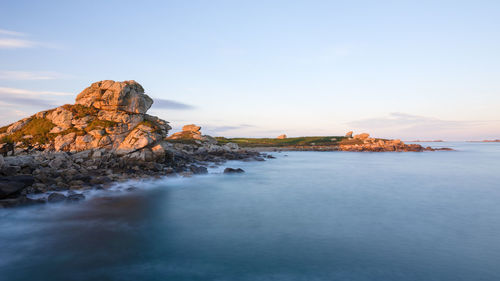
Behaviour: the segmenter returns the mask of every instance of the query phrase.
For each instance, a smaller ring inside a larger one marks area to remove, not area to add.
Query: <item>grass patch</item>
[[[22,129],[19,130],[8,136],[3,137],[0,141],[0,143],[9,143],[22,142],[26,144],[39,143],[44,144],[53,139],[53,134],[49,134],[50,130],[55,127],[55,124],[46,119],[42,118],[33,118],[27,122]],[[29,135],[33,138],[26,139],[22,138]]]
[[[67,104],[62,106],[65,109],[72,112],[74,120],[75,119],[79,119],[88,116],[96,116],[98,113],[98,109],[94,107],[88,107],[78,104],[70,105],[72,104]]]
[[[86,132],[89,132],[93,130],[100,129],[104,129],[115,126],[118,123],[116,122],[107,120],[103,120],[95,119],[93,121],[89,123],[87,127],[85,129]]]
[[[0,134],[8,132],[7,131],[8,127],[12,125],[13,124],[8,124],[10,125],[7,125],[3,127],[0,128]]]
[[[234,138],[216,137],[217,141],[221,144],[229,143],[230,142],[235,143],[243,147],[275,147],[298,146],[336,146],[346,138],[342,136],[311,136],[309,137],[301,137],[281,139],[273,138]]]

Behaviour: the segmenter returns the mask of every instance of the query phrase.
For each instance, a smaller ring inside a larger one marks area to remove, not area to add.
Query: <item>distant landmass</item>
[[[494,140],[486,140],[472,141],[467,141],[470,142],[500,142],[500,139],[496,139]]]
[[[410,140],[412,141],[407,141],[410,142],[444,142],[444,140]]]

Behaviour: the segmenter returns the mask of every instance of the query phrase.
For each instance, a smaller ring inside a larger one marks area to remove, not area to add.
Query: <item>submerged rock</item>
[[[225,167],[224,172],[225,174],[238,173],[244,173],[244,170],[240,168],[228,168],[230,167],[226,168]]]
[[[67,198],[66,196],[60,193],[53,193],[49,195],[47,199],[48,202],[53,203],[65,201]]]
[[[80,201],[85,199],[85,196],[82,194],[72,194],[67,197],[68,202],[69,201],[76,202],[76,201]]]
[[[190,167],[190,171],[194,174],[206,174],[208,173],[208,169],[205,167],[201,166],[191,165]]]

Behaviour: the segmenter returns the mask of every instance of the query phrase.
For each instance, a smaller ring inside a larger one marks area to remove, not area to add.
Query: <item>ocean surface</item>
[[[429,143],[428,145],[454,147],[457,151],[413,153],[299,152],[272,153],[278,158],[262,162],[229,162],[226,166],[243,168],[247,173],[235,175],[225,175],[215,168],[211,174],[186,178],[169,178],[151,181],[129,183],[140,188],[132,192],[116,190],[97,192],[81,203],[50,204],[16,209],[0,209],[0,281],[31,280],[304,280],[398,281],[413,280],[459,281],[500,280],[500,143],[444,143]]]

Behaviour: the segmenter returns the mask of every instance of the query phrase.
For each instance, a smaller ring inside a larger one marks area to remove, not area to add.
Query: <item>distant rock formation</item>
[[[345,137],[348,138],[352,138],[353,134],[353,131],[350,131],[346,133]]]
[[[363,133],[355,135],[352,137],[355,139],[363,140],[368,139],[370,135],[367,133]]]
[[[194,124],[189,124],[191,125],[187,125],[183,126],[182,130],[183,131],[172,134],[168,139],[175,140],[183,139],[188,140],[188,139],[197,140],[202,140],[201,127]]]
[[[287,135],[285,134],[283,134],[279,136],[278,135],[277,139],[286,139],[287,137]]]
[[[146,114],[147,110],[151,107],[153,100],[145,94],[142,86],[134,81],[117,82],[110,80],[104,80],[93,84],[84,90],[77,96],[75,105],[64,105],[51,110],[43,111],[5,127],[0,128],[0,143],[14,143],[16,153],[28,150],[77,152],[83,150],[104,148],[119,154],[126,154],[138,152],[133,156],[145,158],[147,154],[152,156],[154,145],[160,145],[171,128],[167,121],[162,120],[157,117]]]

